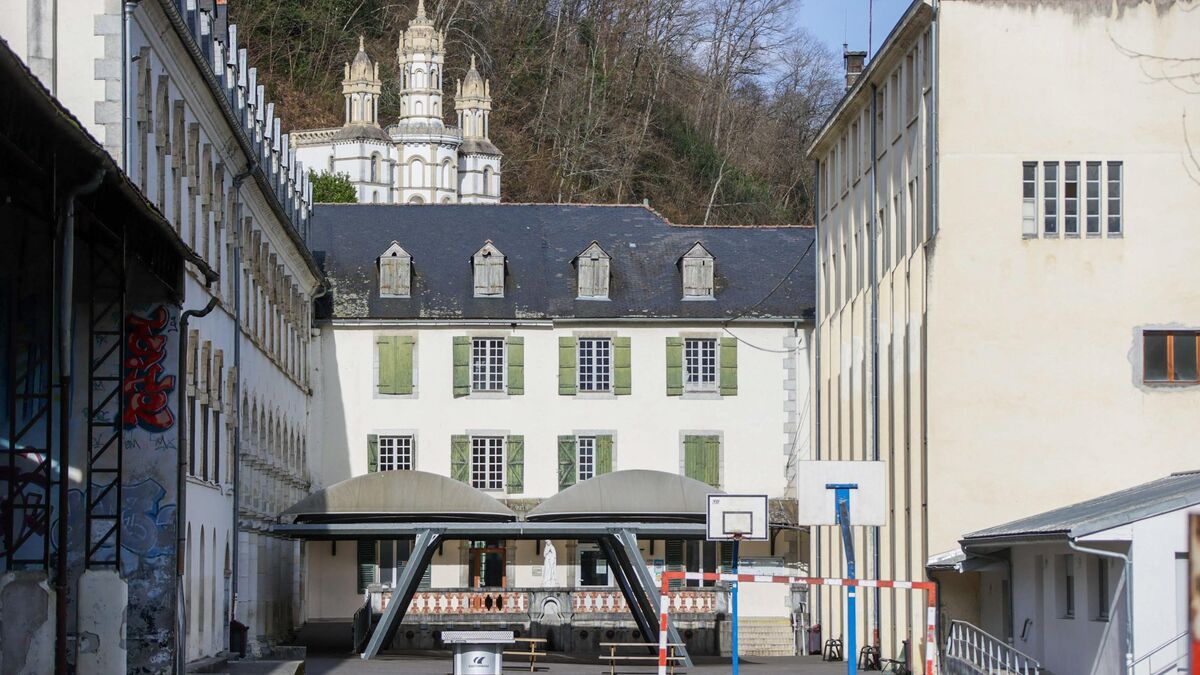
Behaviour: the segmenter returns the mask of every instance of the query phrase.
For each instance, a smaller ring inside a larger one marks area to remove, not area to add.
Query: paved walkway
[[[426,651],[418,654],[388,655],[369,661],[351,657],[310,656],[305,663],[307,675],[446,675],[450,674],[450,655]],[[748,675],[838,675],[846,672],[846,663],[824,663],[817,657],[743,657],[739,672]],[[594,656],[590,659],[572,659],[557,656],[545,663],[539,660],[537,672],[555,675],[608,675],[609,667]],[[690,675],[713,675],[732,672],[729,660],[712,657],[698,657],[696,666],[689,669],[678,668],[675,672]],[[655,665],[619,666],[617,672],[624,675],[652,675],[657,672]],[[506,675],[518,675],[529,670],[510,661],[505,668]]]

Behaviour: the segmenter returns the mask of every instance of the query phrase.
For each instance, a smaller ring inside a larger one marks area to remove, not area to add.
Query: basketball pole
[[[739,591],[739,582],[735,580],[732,584],[731,594],[732,610],[732,623],[731,627],[732,639],[732,675],[739,675],[739,601],[738,597]],[[738,574],[738,564],[740,535],[735,535],[732,542],[732,574]]]
[[[856,579],[855,555],[850,516],[850,491],[859,488],[856,483],[827,483],[826,489],[834,491],[837,522],[840,527],[847,565],[848,580]],[[850,585],[847,591],[847,611],[848,627],[846,659],[848,675],[857,675],[857,646],[856,585]]]

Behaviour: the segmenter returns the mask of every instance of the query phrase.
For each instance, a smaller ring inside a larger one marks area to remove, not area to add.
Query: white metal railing
[[[972,624],[962,621],[952,620],[947,641],[945,655],[948,659],[956,660],[985,675],[1036,675],[1040,667],[1039,662]]]
[[[1132,662],[1130,672],[1134,674],[1143,672],[1152,675],[1161,675],[1178,667],[1186,655],[1186,650],[1178,654],[1172,660],[1170,654],[1163,655],[1170,661],[1155,663],[1150,659],[1169,647],[1176,646],[1188,636],[1189,632],[1185,630],[1181,633],[1150,650]]]

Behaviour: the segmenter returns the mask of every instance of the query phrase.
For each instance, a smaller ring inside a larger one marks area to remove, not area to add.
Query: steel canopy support
[[[404,566],[390,601],[379,623],[372,633],[367,646],[361,657],[365,659],[373,659],[383,646],[391,641],[402,620],[405,613],[433,556],[439,535],[432,530],[427,529],[418,532],[408,563]]]
[[[657,626],[650,623],[649,616],[656,616],[654,611],[649,606],[649,601],[645,594],[636,592],[631,583],[632,566],[626,555],[621,555],[615,546],[612,537],[601,537],[598,542],[605,556],[611,564],[611,568],[618,584],[626,600],[635,621],[644,638],[648,640],[657,633]]]
[[[623,529],[616,532],[616,537],[624,552],[631,562],[631,567],[635,573],[634,577],[645,594],[656,608],[661,607],[662,599],[653,577],[647,567],[642,563],[641,554],[637,545],[637,537],[633,532]],[[668,623],[668,635],[670,643],[680,645],[675,653],[683,658],[683,666],[689,668],[695,666],[674,624]],[[659,633],[657,620],[654,625],[656,627],[655,636]]]

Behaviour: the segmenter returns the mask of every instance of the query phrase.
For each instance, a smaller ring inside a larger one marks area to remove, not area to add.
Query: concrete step
[[[792,624],[790,618],[748,617],[739,619],[739,653],[744,656],[795,656],[795,641]],[[721,637],[720,642],[723,656],[731,655],[732,625],[728,622],[723,622],[721,628]]]

